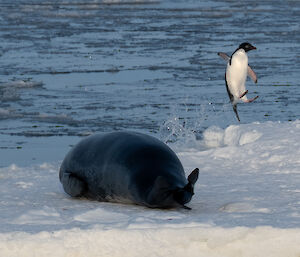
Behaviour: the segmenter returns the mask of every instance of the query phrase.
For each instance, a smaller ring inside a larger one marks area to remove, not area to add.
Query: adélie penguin
[[[238,121],[240,120],[237,110],[237,104],[240,100],[246,103],[252,102],[259,97],[257,96],[253,98],[248,99],[246,95],[248,92],[245,85],[247,77],[247,74],[257,84],[257,77],[255,73],[248,64],[248,59],[247,52],[257,48],[247,42],[244,42],[236,49],[230,57],[225,53],[219,51],[218,55],[228,62],[226,70],[225,77],[226,88],[232,105]]]

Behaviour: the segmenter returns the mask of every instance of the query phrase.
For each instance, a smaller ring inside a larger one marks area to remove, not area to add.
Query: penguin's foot
[[[239,98],[241,98],[245,96],[248,92],[248,91],[247,89],[244,93],[239,96]]]
[[[256,97],[249,99],[243,101],[246,103],[250,103],[257,99],[259,96],[257,96]]]

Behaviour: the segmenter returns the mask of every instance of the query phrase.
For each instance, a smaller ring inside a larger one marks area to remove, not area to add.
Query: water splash
[[[207,148],[204,138],[204,134],[207,129],[218,127],[221,131],[232,124],[233,117],[231,111],[231,105],[227,103],[214,103],[208,100],[205,100],[200,104],[191,103],[191,99],[187,96],[183,103],[177,103],[173,108],[169,116],[160,127],[159,132],[159,136],[162,141],[175,147],[194,148],[199,150]]]
[[[174,143],[180,141],[185,141],[189,138],[195,138],[195,136],[194,131],[190,128],[186,126],[186,121],[177,116],[171,116],[169,119],[164,122],[160,128],[159,133],[161,140],[165,142],[166,143]]]
[[[174,145],[179,146],[194,147],[199,148],[199,140],[201,137],[203,126],[202,125],[207,118],[207,112],[206,107],[207,103],[199,105],[192,104],[190,102],[188,97],[183,104],[176,104],[173,109],[168,119],[164,121],[159,130],[159,136],[161,140],[168,144],[172,143]],[[193,106],[191,109],[191,104]]]

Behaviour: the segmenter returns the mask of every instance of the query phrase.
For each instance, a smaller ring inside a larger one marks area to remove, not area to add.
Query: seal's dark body
[[[198,173],[198,169],[191,184],[185,177],[184,170],[181,163],[176,155],[167,145],[155,138],[144,134],[133,132],[114,132],[107,134],[98,134],[87,137],[78,143],[66,156],[61,166],[59,176],[65,191],[72,196],[76,197],[83,196],[94,200],[128,203],[133,203],[153,207],[165,208],[183,205],[191,200],[193,193],[193,186],[197,179]]]

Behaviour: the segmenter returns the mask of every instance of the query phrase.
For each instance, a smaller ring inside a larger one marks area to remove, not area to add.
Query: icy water
[[[258,49],[249,53],[249,62],[258,77],[258,85],[248,80],[249,97],[260,96],[253,104],[239,104],[238,109],[242,123],[274,121],[293,121],[300,117],[300,1],[183,1],[65,1],[17,0],[0,2],[0,156],[0,168],[14,163],[20,165],[62,160],[67,150],[83,136],[96,132],[120,130],[135,130],[153,134],[164,140],[175,141],[193,132],[199,139],[203,130],[212,125],[223,127],[237,123],[226,92],[224,81],[225,62],[216,55],[218,51],[232,53],[241,42],[249,41]]]

